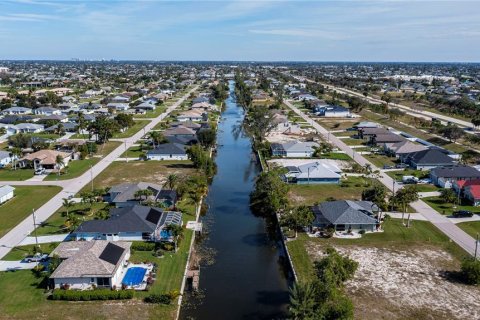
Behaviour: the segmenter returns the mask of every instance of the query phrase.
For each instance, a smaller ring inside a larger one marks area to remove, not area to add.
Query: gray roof
[[[153,192],[153,196],[155,199],[162,189],[162,186],[153,183],[143,182],[136,183],[125,183],[114,186],[110,188],[109,192],[110,198],[110,202],[123,202],[135,200],[135,193],[140,190],[144,190],[148,189]]]
[[[277,150],[283,150],[287,152],[309,152],[314,151],[314,148],[319,147],[319,144],[315,142],[306,142],[292,141],[288,141],[290,142],[280,143],[272,143],[272,149]]]
[[[51,278],[76,278],[96,276],[112,276],[121,264],[126,254],[130,250],[131,242],[117,242],[113,243],[109,241],[99,240],[94,241],[78,241],[62,242],[49,256],[57,255],[64,260],[51,275]]]
[[[463,165],[458,165],[460,166],[446,167],[438,167],[431,170],[431,174],[437,176],[435,177],[454,178],[480,178],[480,171],[472,167]]]
[[[171,155],[169,154],[176,155],[186,155],[185,146],[185,145],[177,143],[164,143],[166,144],[161,144],[159,145],[154,149],[148,151],[147,154],[150,155],[160,155],[164,154]]]
[[[313,207],[312,210],[316,217],[314,224],[331,224],[335,225],[342,224],[376,224],[377,220],[370,216],[372,213],[372,209],[373,203],[369,201],[362,201],[340,200],[336,201],[324,202]]]
[[[0,150],[0,159],[10,158],[10,152],[6,151]]]
[[[435,164],[443,165],[441,164],[450,165],[454,165],[454,160],[442,152],[438,150],[434,149],[429,149],[427,150],[419,151],[408,155],[408,159],[409,159],[416,164],[432,164],[437,165]]]
[[[110,210],[110,218],[106,220],[92,220],[83,222],[75,231],[74,233],[103,233],[136,232],[153,233],[162,217],[163,210],[159,208],[137,205],[137,206],[118,208],[114,208]]]

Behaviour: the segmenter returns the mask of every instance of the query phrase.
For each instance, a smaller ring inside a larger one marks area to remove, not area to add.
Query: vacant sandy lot
[[[347,291],[354,301],[355,306],[356,318],[363,319],[480,319],[480,288],[461,284],[447,279],[443,276],[445,271],[458,269],[458,262],[448,253],[438,248],[413,248],[409,250],[397,250],[390,248],[362,247],[353,246],[336,246],[338,251],[349,256],[360,264],[353,280],[346,284]],[[307,249],[313,259],[318,259],[323,253],[322,247],[318,244],[311,243]]]

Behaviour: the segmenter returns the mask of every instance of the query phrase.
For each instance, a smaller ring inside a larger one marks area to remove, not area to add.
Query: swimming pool
[[[133,267],[128,269],[123,279],[122,284],[129,286],[133,286],[142,283],[144,277],[147,270],[146,268],[138,267]]]

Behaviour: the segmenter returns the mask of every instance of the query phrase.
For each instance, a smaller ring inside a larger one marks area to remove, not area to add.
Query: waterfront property
[[[285,166],[288,171],[283,177],[284,181],[291,183],[302,184],[336,184],[340,183],[341,175],[341,170],[336,166],[330,162],[320,160],[318,161],[304,164],[296,166]]]
[[[97,240],[95,241],[78,241],[62,242],[50,255],[50,257],[58,256],[62,261],[50,277],[53,287],[65,289],[76,289],[83,290],[92,288],[92,286],[99,287],[105,287],[115,289],[121,281],[125,266],[130,256],[130,250],[131,242],[119,242],[113,243],[109,241]]]
[[[157,184],[146,182],[139,182],[135,183],[125,183],[112,186],[108,191],[104,199],[105,201],[115,205],[117,208],[134,206],[139,204],[143,201],[148,201],[162,203],[168,207],[174,205],[176,201],[176,192],[169,190],[163,189],[163,187]]]
[[[321,203],[312,207],[312,210],[315,216],[313,227],[323,229],[332,227],[336,231],[361,232],[359,231],[370,232],[378,230],[378,222],[374,215],[373,211],[375,207],[374,203],[367,201],[338,200],[340,201],[330,201]]]
[[[315,151],[315,148],[319,148],[319,144],[315,142],[308,142],[291,141],[283,143],[272,143],[271,146],[272,156],[284,157],[299,158],[308,157],[312,157]]]
[[[185,150],[186,148],[185,144],[173,143],[166,143],[159,145],[155,148],[147,152],[146,157],[149,160],[188,160],[188,156]]]
[[[110,211],[110,218],[106,220],[91,220],[83,222],[72,234],[78,240],[88,240],[131,241],[162,241],[173,242],[174,240],[167,228],[169,225],[174,224],[181,227],[183,223],[182,218],[182,213],[174,211],[165,211],[160,208],[141,206],[136,205],[131,207],[113,208]]]

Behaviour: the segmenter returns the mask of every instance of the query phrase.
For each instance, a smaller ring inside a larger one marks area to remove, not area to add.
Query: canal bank
[[[285,318],[288,300],[288,288],[290,281],[290,272],[275,221],[268,221],[251,213],[249,205],[249,196],[254,186],[254,181],[260,170],[252,150],[250,140],[241,129],[244,114],[244,110],[236,104],[234,94],[234,84],[232,80],[229,84],[230,95],[226,101],[226,108],[218,127],[217,174],[213,179],[205,203],[208,209],[206,215],[200,220],[208,222],[207,234],[202,243],[195,245],[207,247],[215,252],[212,265],[201,264],[200,295],[185,294],[180,319],[275,319]]]

